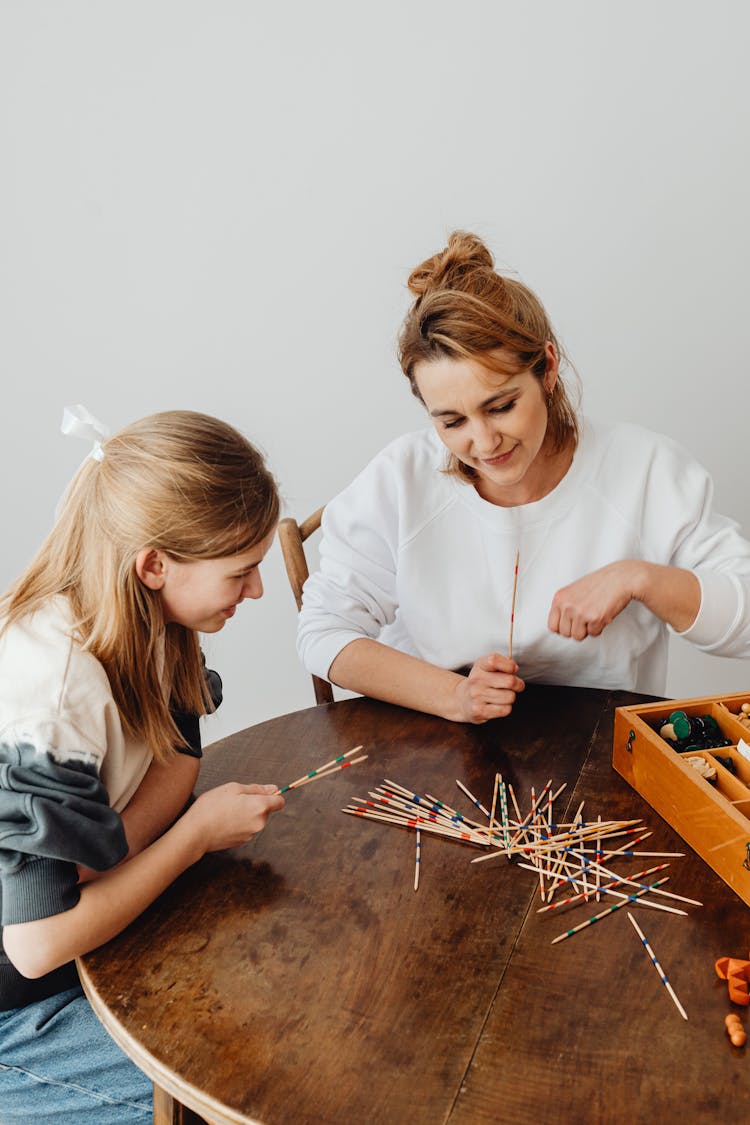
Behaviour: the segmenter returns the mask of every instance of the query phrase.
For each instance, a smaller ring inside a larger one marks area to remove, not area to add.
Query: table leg
[[[207,1125],[205,1119],[190,1109],[184,1106],[171,1095],[154,1083],[153,1090],[153,1125]]]

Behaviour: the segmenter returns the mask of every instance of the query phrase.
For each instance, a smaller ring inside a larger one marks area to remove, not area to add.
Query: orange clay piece
[[[718,959],[715,966],[718,977],[727,980],[730,1001],[742,1006],[750,1006],[750,994],[748,990],[748,983],[750,979],[750,961],[726,957]]]
[[[736,1013],[731,1013],[725,1017],[725,1024],[727,1032],[733,1045],[738,1046],[745,1046],[747,1039],[746,1035],[739,1017]]]

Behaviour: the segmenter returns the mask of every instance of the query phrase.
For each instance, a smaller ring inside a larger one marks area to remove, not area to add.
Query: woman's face
[[[421,396],[441,440],[458,459],[477,472],[476,488],[483,498],[495,504],[510,506],[528,503],[545,495],[559,481],[559,473],[543,450],[548,418],[546,399],[557,379],[558,365],[553,345],[547,344],[547,368],[543,381],[529,369],[519,368],[513,356],[499,350],[492,354],[493,368],[486,367],[477,360],[445,357],[415,365],[414,376]]]

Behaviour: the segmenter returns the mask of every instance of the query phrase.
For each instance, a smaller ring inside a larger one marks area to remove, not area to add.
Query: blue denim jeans
[[[110,1037],[92,1010],[81,989],[77,987],[24,1007],[0,1012],[0,1125],[150,1125],[152,1118],[152,1083],[127,1057]]]

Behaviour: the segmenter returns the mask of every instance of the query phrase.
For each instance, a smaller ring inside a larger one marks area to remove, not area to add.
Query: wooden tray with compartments
[[[750,730],[737,719],[742,703],[750,703],[748,693],[666,701],[616,708],[613,741],[613,767],[659,813],[744,902],[750,905],[750,762],[736,748],[741,739],[750,746]],[[654,728],[659,721],[666,723],[670,715],[679,709],[689,717],[709,715],[715,719],[723,735],[731,742],[731,746],[680,754]],[[716,783],[712,784],[684,759],[690,756],[700,757],[716,768]],[[734,762],[736,775],[715,760],[715,753]]]

